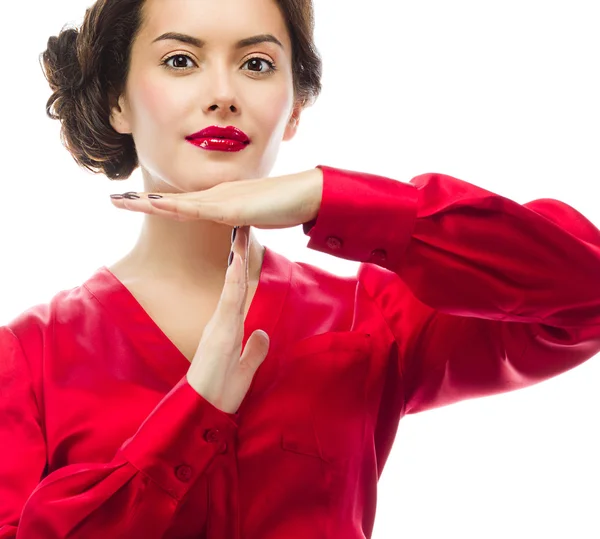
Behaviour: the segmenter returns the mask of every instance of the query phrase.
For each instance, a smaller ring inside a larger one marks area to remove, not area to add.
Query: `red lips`
[[[210,126],[194,134],[187,136],[185,140],[196,146],[206,150],[235,152],[244,149],[250,143],[250,139],[244,132],[233,126],[222,127],[216,126]]]
[[[210,126],[194,134],[188,136],[187,139],[210,138],[219,138],[233,140],[245,143],[249,143],[249,137],[244,132],[233,126],[222,127],[216,126]]]

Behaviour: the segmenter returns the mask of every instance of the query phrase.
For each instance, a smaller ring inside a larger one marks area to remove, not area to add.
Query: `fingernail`
[[[117,194],[112,194],[111,193],[110,198],[115,199],[120,199],[124,198],[123,195]]]
[[[150,194],[146,196],[150,199],[161,199],[164,198],[160,195]]]
[[[237,232],[237,228],[239,227],[234,227],[232,231],[231,240],[232,245],[235,240]]]
[[[141,196],[131,193],[127,193],[123,194],[123,197],[129,199],[139,199],[140,197]]]
[[[228,267],[231,266],[232,260],[233,262],[234,253],[235,252],[231,251],[229,256],[228,263]]]

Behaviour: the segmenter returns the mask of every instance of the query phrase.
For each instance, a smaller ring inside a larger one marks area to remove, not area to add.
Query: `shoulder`
[[[91,310],[90,305],[94,305],[95,301],[85,284],[82,284],[72,288],[58,291],[49,301],[33,305],[12,318],[8,323],[4,324],[5,331],[12,333],[19,343],[25,355],[31,362],[53,349],[56,342],[56,337],[61,334],[61,330],[65,330],[72,335],[71,329],[76,320],[85,320],[89,315]]]

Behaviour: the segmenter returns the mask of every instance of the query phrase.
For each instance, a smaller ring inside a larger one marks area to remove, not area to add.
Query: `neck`
[[[126,256],[114,265],[115,271],[119,270],[121,275],[132,283],[139,280],[148,283],[173,283],[187,291],[194,290],[213,295],[220,295],[224,284],[231,244],[231,237],[233,226],[221,224],[206,220],[177,221],[176,219],[143,213],[144,219],[142,230],[134,247]],[[264,249],[258,242],[250,228],[249,245],[249,286],[257,285],[263,261]],[[154,180],[142,168],[145,192],[169,192],[173,188]]]
[[[122,262],[136,278],[152,280],[157,279],[180,284],[186,287],[218,292],[223,288],[231,245],[231,235],[233,227],[203,220],[198,220],[182,222],[171,219],[145,214],[143,227],[135,246]],[[264,249],[258,242],[251,230],[249,252],[249,285],[257,284],[263,259]]]

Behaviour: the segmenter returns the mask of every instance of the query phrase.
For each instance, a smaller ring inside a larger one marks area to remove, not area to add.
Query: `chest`
[[[194,357],[205,327],[214,315],[220,299],[221,290],[216,292],[196,291],[185,291],[171,285],[163,284],[152,286],[141,284],[136,285],[128,284],[128,289],[158,327],[166,336],[191,363]],[[245,316],[248,311],[256,290],[256,286],[250,286],[245,306]]]
[[[263,321],[271,314],[278,322],[271,327],[276,346],[256,374],[229,450],[189,493],[188,502],[174,518],[174,524],[190,536],[199,535],[204,523],[197,513],[217,514],[213,504],[219,492],[218,476],[225,469],[236,486],[226,491],[244,493],[244,503],[219,514],[238,514],[243,530],[259,530],[270,517],[295,507],[305,508],[308,500],[316,507],[327,508],[329,514],[346,492],[366,492],[375,482],[362,480],[362,470],[375,468],[372,419],[380,401],[374,388],[383,372],[379,348],[372,343],[379,333],[372,322],[380,317],[352,317],[319,289],[313,296],[293,288],[292,292],[303,297],[288,297],[288,308],[254,309],[254,319]],[[107,321],[102,324],[86,320],[74,347],[71,336],[76,333],[71,325],[62,339],[58,334],[57,368],[48,376],[59,382],[56,391],[46,392],[51,470],[71,463],[108,462],[124,441],[133,435],[187,367],[156,332],[157,326],[188,360],[192,360],[205,327],[216,309],[221,294],[201,294],[159,284],[127,285],[128,290],[152,320],[152,324],[133,309],[127,311],[125,301],[114,303],[119,311],[126,312],[132,327]],[[299,521],[289,517],[282,535],[292,535],[300,525],[309,537],[316,522],[302,510]],[[178,374],[166,377],[166,363],[175,365]],[[257,290],[250,289],[245,306],[245,315]],[[338,521],[347,523],[351,518],[345,514]],[[101,328],[101,332],[91,335],[90,328]],[[147,346],[135,347],[140,341]]]

